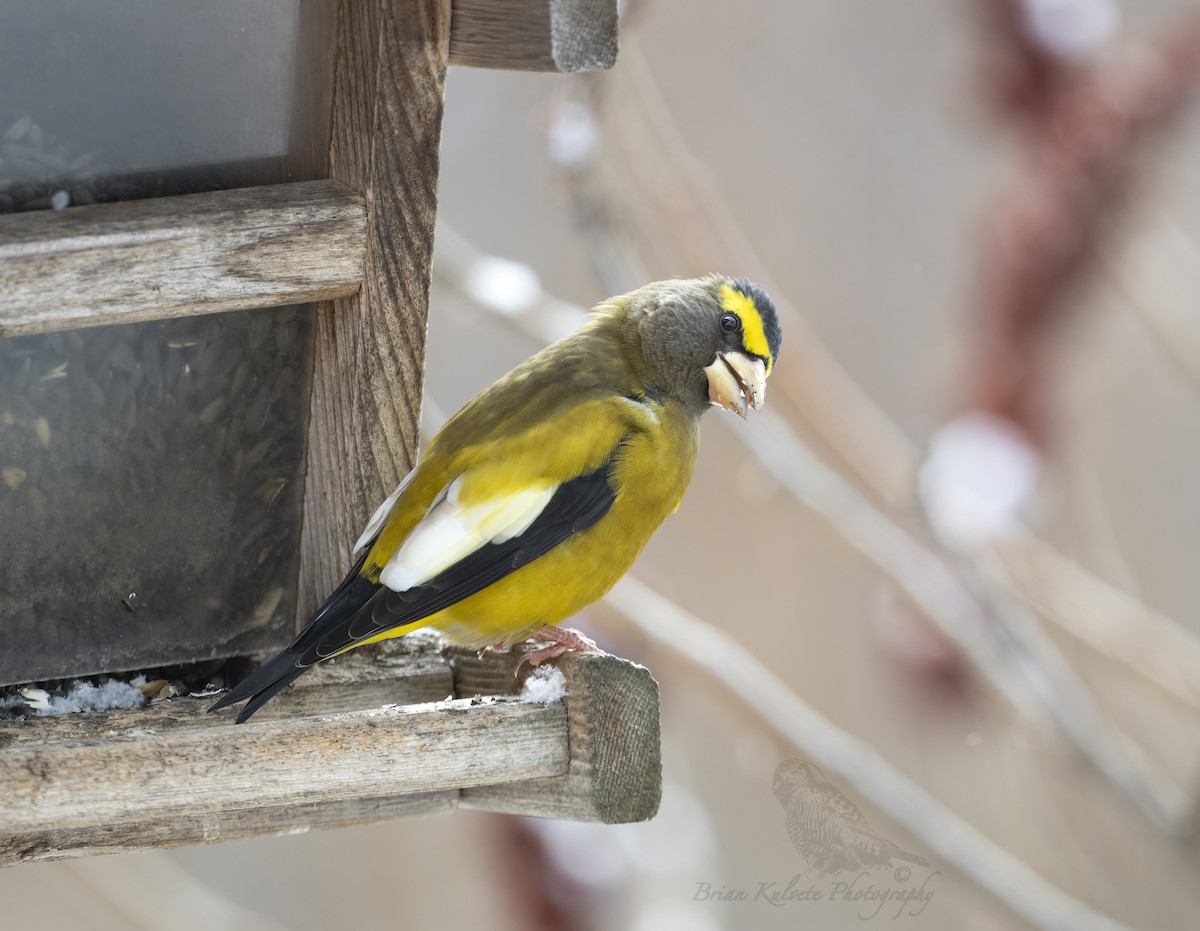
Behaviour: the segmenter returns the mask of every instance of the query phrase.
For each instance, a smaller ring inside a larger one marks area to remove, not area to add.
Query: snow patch
[[[564,675],[558,668],[551,665],[543,665],[536,668],[525,680],[520,697],[521,702],[549,705],[563,698],[566,694],[566,680]]]
[[[117,709],[133,709],[143,707],[146,703],[145,697],[137,687],[129,683],[109,679],[98,686],[85,682],[76,682],[65,695],[51,695],[40,689],[23,689],[22,693],[34,714],[40,716],[78,712],[99,712]]]

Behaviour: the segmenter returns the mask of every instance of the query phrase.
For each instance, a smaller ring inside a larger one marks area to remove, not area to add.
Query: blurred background
[[[641,587],[627,586],[579,623],[607,649],[648,665],[663,686],[664,802],[653,823],[614,827],[522,820],[476,813],[165,852],[22,866],[0,872],[6,926],[278,928],[714,929],[891,926],[935,929],[1057,927],[1193,928],[1200,907],[1193,811],[1200,757],[1196,457],[1200,450],[1200,114],[1191,92],[1200,69],[1200,9],[1185,0],[908,0],[904,2],[630,0],[623,6],[622,53],[612,73],[570,76],[452,70],[448,82],[426,384],[426,436],[475,392],[579,320],[579,309],[655,278],[715,271],[760,279],[780,305],[785,341],[763,416],[746,425],[719,412],[704,418],[701,463],[682,509],[661,530],[634,569],[637,580],[689,614],[682,620]],[[926,863],[900,859],[878,869],[825,870],[793,842],[797,804],[857,808],[876,834]],[[736,561],[714,559],[714,547],[753,535],[758,545]],[[789,760],[815,763],[821,779],[788,784]],[[699,636],[706,622],[733,642]]]

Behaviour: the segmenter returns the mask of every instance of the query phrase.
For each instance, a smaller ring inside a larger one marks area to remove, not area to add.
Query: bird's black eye
[[[734,332],[739,328],[740,324],[739,318],[735,314],[727,313],[721,317],[721,327],[726,332]]]

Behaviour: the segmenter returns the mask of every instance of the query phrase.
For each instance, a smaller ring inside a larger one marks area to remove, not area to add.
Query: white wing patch
[[[522,534],[546,507],[558,486],[553,484],[542,488],[532,487],[506,497],[464,507],[459,499],[462,477],[451,482],[435,501],[425,516],[383,568],[379,580],[393,591],[401,592],[426,582],[488,543],[502,543]]]
[[[391,510],[400,495],[411,481],[416,471],[415,467],[405,477],[391,495],[377,508],[360,537],[355,544],[352,551],[352,558],[356,558],[364,547],[368,545],[382,529]]]

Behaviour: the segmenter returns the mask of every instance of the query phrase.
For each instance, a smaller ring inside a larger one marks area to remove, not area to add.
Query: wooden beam
[[[10,834],[0,827],[0,868],[18,863],[178,847],[348,826],[403,818],[453,813],[458,807],[457,789],[411,795],[389,795],[377,798],[328,799],[294,805],[275,805],[225,811],[176,810],[166,817],[140,818],[136,821],[65,829],[60,826]]]
[[[661,798],[661,759],[658,685],[646,668],[608,654],[568,653],[555,663],[567,680],[566,704],[569,715],[570,762],[566,772],[550,777],[464,788],[460,803],[466,807],[517,814],[606,823],[624,823],[648,820],[656,815]],[[516,665],[527,644],[509,652],[487,652],[481,657],[466,651],[447,651],[454,669],[456,694],[463,697],[476,693],[487,695],[515,694],[532,671],[525,665],[516,676]]]
[[[206,714],[213,698],[177,698],[134,711],[66,715],[0,723],[0,864],[219,841],[455,810],[461,802],[473,808],[612,823],[649,819],[657,811],[661,779],[657,684],[644,668],[608,655],[569,654],[556,663],[566,677],[566,699],[546,706],[516,700],[529,668],[514,674],[520,653],[448,651],[454,668],[441,656],[436,635],[418,634],[351,653],[315,667],[244,725],[232,724],[236,709]]]
[[[488,701],[456,700],[327,715],[258,721],[236,726],[227,713],[219,730],[203,719],[207,699],[175,699],[169,716],[153,727],[138,713],[111,714],[104,730],[88,740],[58,737],[55,718],[36,722],[43,738],[36,744],[24,741],[0,750],[0,781],[4,786],[0,862],[26,853],[37,838],[56,835],[60,850],[71,827],[89,842],[105,831],[108,846],[130,847],[147,839],[141,834],[149,824],[159,837],[163,823],[180,820],[190,838],[210,835],[267,806],[279,817],[332,801],[388,799],[513,779],[553,776],[567,770],[567,713],[561,703],[547,707],[511,699]],[[260,827],[275,832],[285,827],[282,822],[259,821]]]
[[[617,0],[454,0],[450,40],[450,65],[514,70],[576,72],[607,69],[615,63],[618,47]]]
[[[449,0],[348,0],[341,4],[334,99],[331,174],[364,194],[368,207],[366,270],[363,290],[351,297],[319,305],[318,312],[302,536],[297,626],[302,624],[349,568],[349,549],[375,507],[390,493],[415,460],[418,438],[450,15]]]
[[[236,709],[214,714],[205,711],[215,698],[177,698],[136,710],[0,722],[0,779],[12,780],[12,767],[25,767],[20,786],[0,800],[0,866],[15,862],[213,842],[456,810],[460,788],[444,754],[459,757],[457,766],[477,772],[471,757],[494,756],[487,730],[445,728],[439,721],[445,710],[461,718],[471,701],[452,703],[453,678],[437,635],[417,634],[321,663],[265,707],[246,725],[231,724]],[[405,772],[381,791],[352,774],[338,777],[342,764],[352,769],[400,766]],[[566,759],[567,729],[565,722],[537,738],[544,746],[532,750],[534,758]],[[407,743],[415,733],[444,733],[447,739],[422,737],[418,742],[444,758],[426,771],[426,752]],[[129,806],[106,822],[89,814],[92,804],[111,807],[116,798]],[[303,788],[316,770],[335,788],[326,791]],[[351,754],[340,757],[341,740],[351,738]],[[229,761],[225,755],[233,745],[245,756]],[[397,706],[425,703],[398,716]],[[322,766],[312,766],[313,754],[321,756]],[[362,709],[386,711],[383,717]]]
[[[366,219],[363,197],[336,181],[316,181],[45,211],[0,215],[0,337],[105,324],[139,321],[230,310],[291,304],[356,293],[363,277]]]

